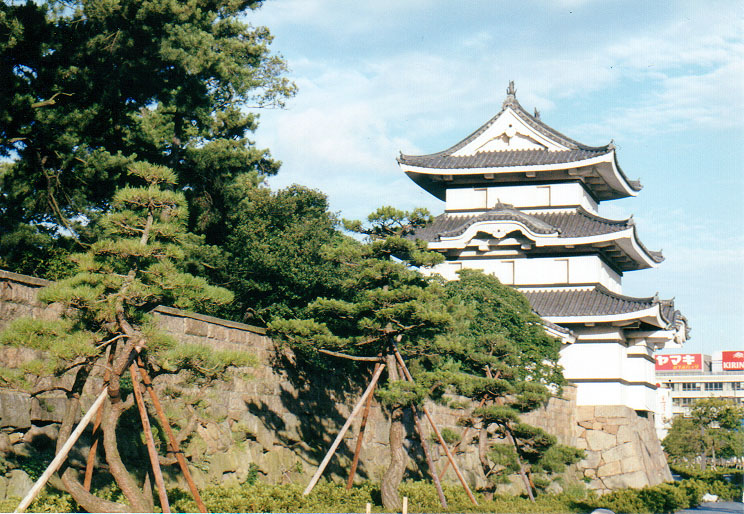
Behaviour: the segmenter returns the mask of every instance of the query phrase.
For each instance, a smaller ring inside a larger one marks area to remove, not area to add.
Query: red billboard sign
[[[656,363],[655,369],[658,371],[673,371],[696,370],[702,370],[702,354],[677,354],[673,355],[655,355]]]
[[[722,368],[724,371],[735,370],[740,371],[738,370],[744,371],[744,351],[722,351]]]

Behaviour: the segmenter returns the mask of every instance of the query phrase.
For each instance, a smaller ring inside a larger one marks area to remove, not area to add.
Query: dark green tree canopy
[[[257,184],[261,177],[274,174],[279,167],[267,150],[256,148],[248,135],[257,128],[257,115],[247,112],[249,108],[279,106],[296,91],[285,77],[286,63],[269,51],[271,36],[265,27],[252,27],[244,21],[246,12],[260,5],[260,1],[213,1],[165,2],[158,0],[85,0],[36,3],[29,0],[26,4],[3,3],[0,10],[0,79],[4,92],[0,101],[0,156],[11,159],[0,168],[0,224],[6,237],[30,225],[40,234],[28,249],[28,253],[43,244],[44,235],[65,227],[63,235],[76,234],[84,240],[98,215],[109,207],[113,191],[130,183],[126,168],[137,159],[172,168],[190,203],[189,228],[207,234],[212,244],[224,240],[225,190],[236,178],[247,175]],[[0,240],[0,254],[8,267],[21,258],[11,253],[10,242]]]
[[[286,317],[297,315],[309,302],[319,297],[336,297],[340,295],[344,269],[339,263],[325,257],[330,248],[342,244],[345,238],[338,230],[336,216],[329,211],[326,196],[321,192],[296,185],[274,192],[264,187],[235,183],[227,193],[233,206],[228,216],[227,239],[223,247],[229,255],[218,281],[237,293],[229,314],[235,318],[263,324],[275,316]]]

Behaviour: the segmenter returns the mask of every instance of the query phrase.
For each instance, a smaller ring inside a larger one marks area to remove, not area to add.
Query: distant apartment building
[[[698,353],[692,354],[659,354],[655,356],[656,364],[655,368],[659,395],[657,417],[657,430],[662,438],[671,422],[671,418],[678,415],[688,416],[695,401],[704,398],[725,398],[744,405],[744,351],[718,351],[712,356]]]

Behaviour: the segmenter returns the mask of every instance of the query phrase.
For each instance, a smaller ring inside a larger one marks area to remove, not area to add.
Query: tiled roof
[[[622,314],[643,311],[661,302],[657,297],[645,298],[637,298],[626,296],[612,292],[600,285],[596,285],[593,289],[555,289],[531,291],[523,291],[535,312],[542,317],[575,316],[596,316]],[[662,315],[668,323],[673,321],[673,317],[667,318],[670,313],[661,308]]]
[[[564,151],[534,150],[511,150],[484,152],[480,152],[473,155],[463,156],[448,155],[447,151],[434,154],[418,156],[400,155],[398,159],[398,163],[426,168],[443,169],[464,169],[520,166],[543,165],[577,162],[609,153],[606,147],[598,150],[586,150],[580,149]]]
[[[482,214],[462,215],[445,213],[435,218],[432,224],[416,232],[415,237],[429,241],[435,241],[441,236],[451,237],[464,233],[467,228],[477,222],[492,220],[505,220],[510,219],[523,222],[536,233],[548,234],[557,232],[559,237],[565,238],[572,237],[583,237],[611,233],[627,229],[633,224],[631,220],[610,220],[592,214],[579,207],[575,212],[547,212],[528,214],[504,205],[498,205],[494,208]]]
[[[610,153],[615,149],[614,143],[596,147],[583,144],[568,137],[542,122],[539,118],[528,113],[517,100],[514,92],[508,92],[507,97],[498,113],[477,130],[455,145],[443,151],[431,154],[418,156],[401,154],[397,160],[401,164],[432,169],[474,169],[487,167],[534,166],[575,162]],[[546,137],[570,149],[565,151],[528,150],[481,152],[471,156],[456,157],[452,155],[482,134],[500,117],[507,108],[513,109],[519,116],[522,121]],[[629,180],[615,159],[615,165],[619,173],[634,191],[640,191],[642,187],[639,181]]]

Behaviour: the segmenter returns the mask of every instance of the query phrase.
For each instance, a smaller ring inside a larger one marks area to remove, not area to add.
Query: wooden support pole
[[[139,365],[139,370],[144,384],[148,392],[161,424],[166,433],[172,453],[174,453],[194,499],[200,512],[205,513],[208,511],[201,498],[188,467],[186,460],[181,450],[157,395],[152,384],[152,382],[143,365],[141,359],[138,359]]]
[[[104,387],[102,391],[82,419],[45,471],[39,478],[15,510],[16,513],[24,512],[32,502],[51,476],[59,467],[65,459],[73,446],[102,404],[108,392],[108,387]]]
[[[368,417],[373,397],[373,391],[367,398],[363,413],[353,459],[346,486],[346,490],[350,490],[352,488],[363,442]],[[374,372],[376,373],[380,365],[379,362],[375,364]]]
[[[138,375],[138,367],[135,361],[130,364],[130,372],[135,398],[140,415],[147,446],[150,461],[158,490],[161,507],[164,513],[171,513],[170,509],[157,453],[152,435],[152,431],[143,398],[141,393]]]
[[[477,506],[478,504],[458,466],[455,461],[440,432],[426,406],[422,406],[422,409],[447,456],[456,474],[472,503]],[[404,372],[406,379],[413,384],[413,378],[408,370],[396,345],[393,345],[393,350],[397,360]]]
[[[366,400],[374,388],[381,374],[385,367],[382,363],[374,374],[370,383],[360,399],[355,406],[341,430],[337,436],[307,487],[302,495],[308,495],[312,490],[316,484],[341,441],[344,435],[350,426],[354,417],[359,411]]]

